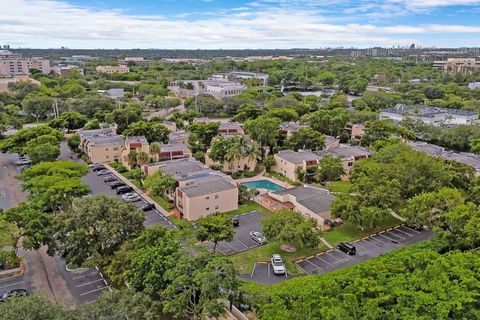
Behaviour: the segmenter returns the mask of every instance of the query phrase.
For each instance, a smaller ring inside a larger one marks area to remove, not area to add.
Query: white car
[[[137,196],[138,195],[134,192],[130,192],[128,193],[124,194],[123,193],[122,198],[125,199]]]
[[[273,271],[274,274],[278,275],[285,274],[286,271],[285,266],[280,255],[278,254],[273,254],[271,259],[271,263]]]
[[[129,202],[136,202],[141,200],[141,198],[135,193],[129,193],[122,195],[122,199]]]
[[[254,241],[260,245],[261,245],[266,242],[266,240],[262,233],[255,231],[251,231],[250,234],[250,238]]]

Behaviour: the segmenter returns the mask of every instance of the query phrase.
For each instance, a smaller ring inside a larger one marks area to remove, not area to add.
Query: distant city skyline
[[[384,1],[374,0],[355,1],[347,0],[252,0],[248,1],[236,0],[227,1],[217,0],[105,0],[101,1],[93,0],[0,0],[0,6],[3,10],[0,20],[0,44],[8,44],[12,47],[49,48],[67,47],[75,49],[88,48],[113,48],[126,49],[130,48],[201,49],[270,49],[339,47],[408,46],[412,43],[425,47],[480,47],[480,0],[388,0]]]

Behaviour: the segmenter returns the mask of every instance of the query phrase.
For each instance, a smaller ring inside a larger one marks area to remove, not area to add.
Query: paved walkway
[[[172,215],[174,213],[166,211],[163,207],[162,207],[154,200],[145,193],[131,182],[130,180],[126,178],[107,163],[102,164],[109,170],[118,178],[126,184],[134,189],[135,192],[141,195],[146,200],[151,203],[155,205],[156,209],[161,213],[166,216]]]
[[[330,249],[334,248],[327,240],[322,237],[320,237],[321,242],[327,247]]]
[[[389,208],[388,209],[388,210],[390,214],[391,215],[396,218],[403,222],[406,222],[406,219],[397,214],[396,212]]]

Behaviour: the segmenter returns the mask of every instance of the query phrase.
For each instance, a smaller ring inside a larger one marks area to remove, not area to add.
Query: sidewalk
[[[397,213],[390,208],[388,208],[388,210],[390,214],[391,215],[399,220],[403,222],[406,222],[406,219],[397,214]]]
[[[126,178],[107,163],[102,164],[110,171],[119,179],[126,184],[134,189],[134,191],[140,195],[147,201],[150,203],[154,204],[156,209],[165,216],[169,216],[173,214],[173,210],[172,212],[168,212],[155,201],[136,186],[128,179]]]

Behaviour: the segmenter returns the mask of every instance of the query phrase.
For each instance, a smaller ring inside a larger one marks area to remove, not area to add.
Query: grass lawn
[[[233,216],[252,211],[256,210],[266,215],[274,214],[272,212],[261,206],[255,202],[252,201],[242,205],[240,205],[238,209],[223,213],[229,216]]]
[[[174,208],[173,204],[168,201],[162,197],[160,196],[154,196],[150,195],[151,198],[156,202],[164,209],[168,211],[172,210]]]
[[[331,231],[323,232],[323,238],[332,245],[335,245],[340,242],[346,242],[362,238],[371,234],[388,228],[397,225],[402,222],[393,217],[389,215],[382,221],[378,227],[372,229],[368,229],[362,230],[358,227],[348,222],[346,222],[341,225],[334,227]]]
[[[290,253],[285,252],[280,249],[281,243],[277,242],[272,242],[255,248],[250,250],[232,255],[230,258],[242,274],[248,274],[252,272],[255,263],[261,261],[269,261],[273,253],[277,253],[281,255],[286,266],[288,274],[302,274],[302,271],[295,266],[294,262],[299,259],[319,252],[328,250],[325,246],[321,245],[321,247],[308,249],[296,246],[297,250],[296,252]]]
[[[349,193],[351,188],[351,183],[348,181],[333,181],[329,183],[328,182],[327,188],[332,192],[345,193]]]

